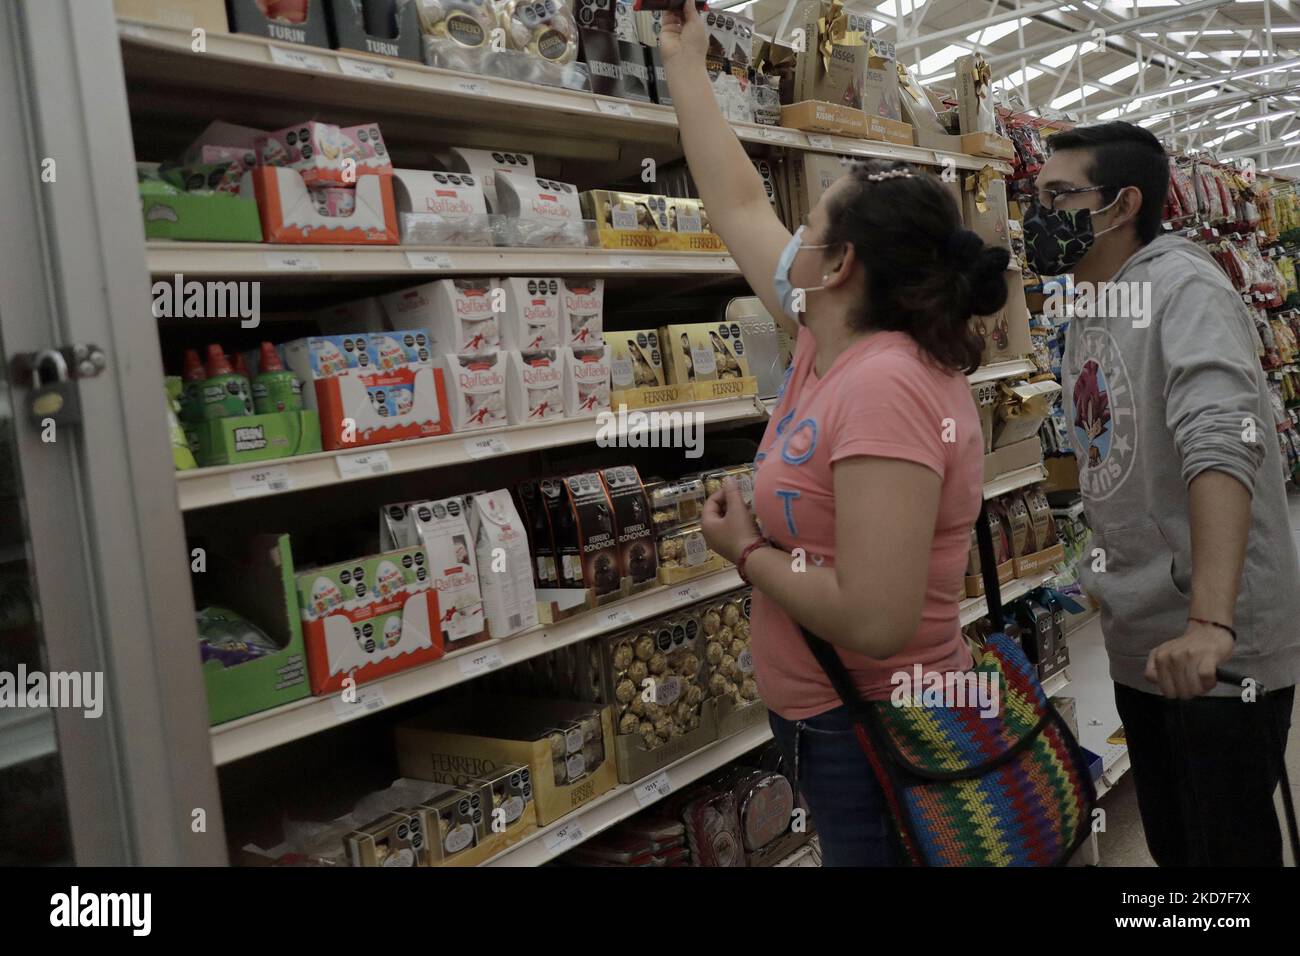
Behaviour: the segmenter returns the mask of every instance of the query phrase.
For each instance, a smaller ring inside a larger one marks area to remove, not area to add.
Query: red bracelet
[[[751,543],[743,550],[736,563],[737,571],[743,582],[748,585],[752,583],[745,570],[746,563],[751,553],[757,549],[768,546],[769,542],[765,539],[760,537]]]
[[[1227,631],[1235,642],[1237,641],[1237,634],[1233,628],[1218,622],[1189,616],[1188,621],[1214,627]]]

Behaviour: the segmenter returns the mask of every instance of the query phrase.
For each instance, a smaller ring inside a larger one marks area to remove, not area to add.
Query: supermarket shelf
[[[1131,763],[1127,747],[1123,745],[1112,745],[1117,747],[1116,751],[1112,754],[1110,762],[1103,761],[1103,773],[1096,785],[1097,795],[1099,799],[1106,795],[1119,781],[1130,768]]]
[[[448,435],[277,459],[253,465],[217,466],[176,473],[180,506],[185,511],[226,504],[248,497],[293,492],[396,473],[419,471],[556,447],[596,441],[600,426],[595,417],[454,433]],[[764,417],[765,411],[753,397],[691,404],[655,410],[660,412],[689,411],[703,417],[704,426]],[[263,475],[262,481],[252,481],[253,475]]]
[[[378,276],[445,276],[472,273],[495,274],[520,274],[647,275],[740,276],[732,257],[710,253],[632,252],[595,248],[528,248],[441,246],[337,246],[220,242],[191,242],[156,240],[147,243],[149,268],[153,275],[274,277],[278,276],[327,280],[348,280]]]
[[[671,147],[672,154],[681,155],[676,117],[670,107],[430,67],[412,61],[276,43],[253,35],[208,33],[205,53],[192,53],[190,31],[122,18],[118,24],[127,76],[133,83],[154,86],[150,93],[164,102],[177,76],[184,76],[192,110],[196,93],[220,96],[243,95],[263,109],[268,100],[298,112],[305,101],[319,111],[338,111],[351,115],[357,110],[393,116],[416,136],[437,135],[439,125],[418,122],[431,117],[480,132],[488,115],[494,126],[520,143],[532,135],[594,150],[594,141],[612,142],[612,158],[621,157],[620,144],[639,142]],[[959,169],[979,169],[988,164],[1001,173],[1011,172],[1009,164],[998,160],[937,150],[749,124],[733,124],[737,137],[744,142],[804,150],[941,165],[949,161]]]
[[[1027,375],[1034,373],[1037,367],[1031,359],[1017,359],[982,366],[968,376],[968,380],[972,385],[990,381]]]
[[[1001,588],[1001,598],[1004,607],[1038,587],[1048,582],[1055,576],[1055,572],[1050,570],[1039,575],[1028,578],[1013,580]],[[959,619],[963,626],[971,623],[985,616],[988,612],[986,600],[983,596],[964,600],[959,606]]]
[[[1109,672],[1109,661],[1100,627],[1085,626],[1073,630],[1068,639],[1079,732],[1079,743],[1102,758],[1103,772],[1096,786],[1099,797],[1109,791],[1129,769],[1130,760],[1126,744],[1111,744],[1107,739],[1121,724],[1114,698],[1114,685]]]
[[[27,762],[57,752],[57,743],[53,713],[47,709],[6,709],[0,711],[0,770]]]
[[[554,858],[627,818],[666,795],[704,777],[771,739],[771,727],[765,722],[698,750],[645,779],[631,784],[622,784],[576,811],[565,816],[487,861],[486,866],[538,866]],[[644,782],[667,777],[669,787],[661,787],[649,795],[637,791]]]
[[[1036,464],[1000,476],[984,484],[983,496],[987,500],[992,499],[1007,493],[1045,480],[1047,476],[1045,468],[1040,464]]]
[[[777,867],[821,867],[820,847],[818,838],[815,834],[807,843],[779,862],[774,865]]]
[[[650,589],[624,601],[550,625],[541,626],[504,639],[482,643],[451,653],[440,660],[358,687],[356,705],[344,705],[338,696],[310,698],[213,727],[211,732],[214,763],[219,766],[330,729],[342,723],[398,705],[450,687],[486,673],[616,629],[665,614],[683,606],[723,594],[743,585],[735,569],[727,569],[678,585]]]
[[[1084,506],[1081,499],[1067,508],[1054,508],[1052,511],[1054,518],[1063,519],[1076,520],[1084,515]]]

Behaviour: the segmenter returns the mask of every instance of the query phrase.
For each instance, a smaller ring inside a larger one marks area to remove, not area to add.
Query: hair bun
[[[952,259],[953,263],[958,270],[964,272],[968,271],[984,245],[982,238],[972,230],[965,228],[959,228],[950,235],[947,241],[945,252]]]
[[[970,288],[970,306],[973,315],[990,315],[999,311],[1006,304],[1007,292],[1006,272],[1010,262],[1010,251],[1004,246],[992,246],[981,243],[980,247],[964,265],[963,269]]]

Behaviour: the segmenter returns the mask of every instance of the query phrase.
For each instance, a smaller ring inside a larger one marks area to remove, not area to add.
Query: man
[[[1281,837],[1273,802],[1300,664],[1300,582],[1270,401],[1256,351],[1252,319],[1222,270],[1200,246],[1162,230],[1161,218],[1169,181],[1168,158],[1155,136],[1139,127],[1117,121],[1061,133],[1050,139],[1051,155],[1037,178],[1037,200],[1024,219],[1030,263],[1043,275],[1074,274],[1077,313],[1067,329],[1062,392],[1095,550],[1083,556],[1084,584],[1098,598],[1118,710],[1124,724],[1148,846],[1158,865],[1281,865]],[[1239,686],[1215,683],[1220,667],[1256,681],[1269,692],[1256,701]]]

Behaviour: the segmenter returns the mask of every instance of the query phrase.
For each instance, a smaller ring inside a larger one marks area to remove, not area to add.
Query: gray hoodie
[[[1272,688],[1292,686],[1300,679],[1300,570],[1291,531],[1273,412],[1257,353],[1251,317],[1220,267],[1202,248],[1180,236],[1162,235],[1133,255],[1111,281],[1148,284],[1150,310],[1139,317],[1076,316],[1068,328],[1062,374],[1066,422],[1078,460],[1085,512],[1093,532],[1092,551],[1081,558],[1083,586],[1101,601],[1101,620],[1113,680],[1135,689],[1158,693],[1143,675],[1149,651],[1185,632],[1190,605],[1192,572],[1188,483],[1205,469],[1225,472],[1252,489],[1252,522],[1235,616],[1238,641],[1230,667]],[[1219,684],[1215,694],[1240,692]]]

